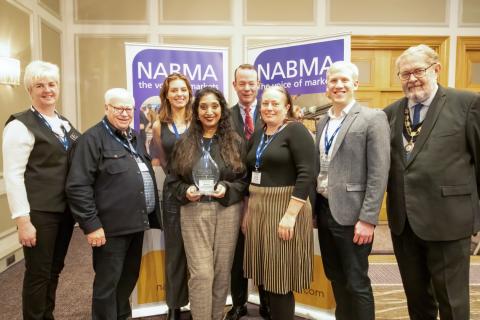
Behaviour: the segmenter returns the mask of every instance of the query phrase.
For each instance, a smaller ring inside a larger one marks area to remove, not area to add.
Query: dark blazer
[[[413,232],[422,239],[429,241],[448,241],[468,237],[480,229],[479,187],[480,183],[480,95],[439,86],[437,93],[431,104],[424,120],[421,133],[407,162],[404,151],[402,133],[404,122],[404,109],[407,105],[407,98],[400,99],[385,109],[391,128],[391,163],[387,193],[387,209],[389,225],[394,234],[400,235],[404,228],[407,216]]]
[[[328,201],[331,213],[335,220],[340,224],[346,226],[352,226],[359,220],[376,225],[386,187],[390,161],[389,138],[389,129],[386,117],[381,110],[368,108],[355,103],[347,115],[335,141],[328,170]],[[320,153],[319,145],[322,133],[327,123],[328,115],[326,115],[318,122],[317,129],[315,159],[315,186],[320,170]]]
[[[230,110],[231,114],[231,117],[235,131],[243,138],[245,138],[244,123],[240,110],[240,106],[237,102]],[[254,131],[263,125],[262,124],[260,113],[260,103],[258,103],[256,107],[255,117],[254,122]]]

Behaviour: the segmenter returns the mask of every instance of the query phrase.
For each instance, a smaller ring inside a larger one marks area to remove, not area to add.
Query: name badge
[[[260,184],[261,182],[261,172],[257,171],[253,171],[252,173],[251,182],[255,184]]]
[[[138,163],[139,169],[143,172],[145,172],[149,171],[148,168],[144,162],[140,162]]]
[[[330,161],[328,156],[324,154],[322,154],[320,158],[320,172],[328,172],[329,164]]]

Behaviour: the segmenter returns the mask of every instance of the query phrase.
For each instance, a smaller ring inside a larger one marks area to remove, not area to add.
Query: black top
[[[72,163],[66,184],[67,197],[72,213],[82,229],[87,235],[103,226],[106,236],[112,236],[123,235],[142,231],[152,227],[159,227],[159,202],[154,173],[149,157],[142,143],[137,143],[136,133],[131,130],[132,136],[131,142],[142,161],[146,164],[153,179],[155,194],[156,211],[148,216],[145,199],[143,176],[133,154],[128,150],[107,131],[102,122],[100,122],[85,132],[78,140],[74,153]],[[124,136],[117,130],[104,118],[114,135],[122,141],[128,144]]]
[[[313,183],[314,167],[314,142],[308,130],[304,125],[298,122],[291,122],[286,125],[273,139],[264,151],[259,169],[261,173],[261,182],[259,186],[266,187],[295,186],[292,196],[302,199],[307,199],[311,187]],[[255,131],[249,143],[247,158],[247,166],[250,173],[255,170],[256,151],[264,132],[263,128]]]
[[[173,152],[174,147],[177,141],[175,134],[169,129],[169,127],[168,123],[161,122],[161,141],[163,149],[167,163],[167,166],[170,161],[171,156]],[[180,138],[187,132],[186,130],[180,134]]]
[[[80,134],[69,121],[71,129],[67,134],[67,138],[69,142],[68,150],[65,150],[64,146],[55,135],[31,109],[13,115],[8,119],[7,124],[12,120],[16,119],[23,123],[34,136],[35,140],[33,148],[29,156],[24,175],[27,197],[31,210],[51,212],[64,212],[66,208],[65,182],[68,171],[70,152],[75,141],[80,135]],[[59,115],[60,119],[67,121],[65,118]]]
[[[211,197],[211,201],[216,201],[225,207],[236,203],[242,200],[245,194],[248,184],[246,177],[246,172],[238,173],[233,172],[232,168],[228,167],[221,156],[221,151],[218,142],[218,138],[214,136],[211,144],[210,151],[211,156],[218,166],[220,173],[219,183],[223,184],[226,188],[226,192],[224,198],[217,198]],[[167,176],[168,186],[172,188],[173,192],[182,205],[188,204],[190,202],[186,197],[186,191],[188,187],[194,184],[192,175],[191,173],[185,176],[181,176],[171,173]],[[181,143],[187,137],[184,137],[178,142]],[[198,144],[198,148],[201,149],[200,144]],[[192,163],[196,163],[197,159]]]
[[[162,146],[166,156],[167,162],[168,163],[170,159],[170,157],[173,152],[174,147],[177,140],[175,135],[169,128],[168,123],[161,122],[161,140]],[[185,133],[183,133],[179,136],[181,136]]]

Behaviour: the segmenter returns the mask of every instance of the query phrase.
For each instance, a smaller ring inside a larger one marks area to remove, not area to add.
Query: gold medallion
[[[408,153],[412,151],[414,146],[414,143],[410,141],[411,142],[408,142],[405,146],[406,153],[407,151]]]

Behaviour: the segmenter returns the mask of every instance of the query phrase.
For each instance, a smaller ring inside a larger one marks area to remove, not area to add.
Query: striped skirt
[[[244,268],[245,276],[252,279],[255,285],[263,285],[267,291],[279,294],[283,294],[293,291],[301,292],[304,288],[308,288],[313,278],[313,256],[314,252],[312,222],[312,212],[310,201],[307,201],[297,217],[293,238],[288,241],[281,240],[278,235],[278,225],[288,206],[294,186],[278,187],[261,187],[250,185],[249,189],[250,193],[248,207],[250,217],[246,234],[244,258]]]

